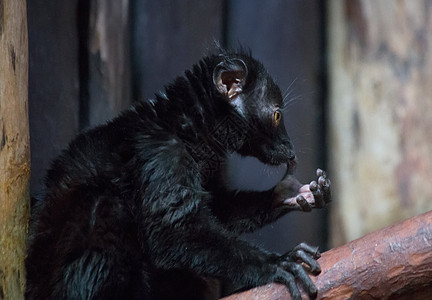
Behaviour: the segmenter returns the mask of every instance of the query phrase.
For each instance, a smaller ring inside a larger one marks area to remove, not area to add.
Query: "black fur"
[[[223,53],[206,57],[152,100],[140,102],[107,124],[80,134],[54,162],[47,175],[45,196],[34,207],[27,261],[27,299],[213,299],[226,285],[235,289],[260,285],[274,281],[286,284],[295,297],[299,297],[294,278],[298,278],[313,297],[317,291],[299,263],[305,262],[314,274],[319,273],[319,267],[315,260],[319,255],[316,249],[303,245],[283,256],[269,253],[238,239],[239,234],[257,229],[294,209],[308,210],[313,204],[298,200],[299,206],[293,207],[282,203],[284,199],[296,196],[301,185],[291,174],[295,166],[295,156],[282,121],[278,123],[275,111],[283,107],[280,90],[260,63],[245,53]],[[236,192],[225,189],[220,173],[227,154],[234,151],[246,155],[251,155],[270,165],[287,164],[288,175],[276,188],[261,192]],[[324,179],[312,193],[315,198],[324,198],[324,202],[329,201],[329,182]]]

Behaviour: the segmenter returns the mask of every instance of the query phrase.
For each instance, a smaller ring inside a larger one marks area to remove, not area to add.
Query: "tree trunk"
[[[26,248],[25,244],[29,211],[29,193],[30,159],[27,93],[28,71],[27,27],[26,12],[26,0],[0,0],[0,234],[0,299],[23,299],[25,280],[24,260]]]
[[[332,175],[335,199],[332,205],[332,225],[333,247],[395,222],[432,209],[432,155],[432,85],[430,81],[432,74],[432,5],[431,0],[405,1],[384,0],[380,1],[360,0],[347,1],[331,0],[329,4],[329,108],[329,117]]]

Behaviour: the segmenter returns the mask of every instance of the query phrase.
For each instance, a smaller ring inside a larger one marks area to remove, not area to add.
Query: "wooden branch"
[[[432,210],[424,214],[414,217],[403,222],[372,233],[342,246],[325,252],[319,260],[323,272],[313,279],[319,291],[318,299],[406,299],[425,299],[432,294]],[[270,284],[265,286],[256,288],[224,298],[224,300],[249,300],[258,299],[263,300],[290,299],[289,293],[283,285],[277,284]]]

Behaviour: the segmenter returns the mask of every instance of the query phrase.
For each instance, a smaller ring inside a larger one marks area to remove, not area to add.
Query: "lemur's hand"
[[[276,186],[274,192],[274,206],[278,206],[283,205],[288,207],[293,210],[310,211],[314,208],[321,208],[331,201],[331,191],[330,189],[331,183],[326,174],[323,170],[317,169],[317,173],[318,181],[313,181],[309,184],[301,185],[293,175],[289,175]],[[293,190],[298,191],[293,196]]]

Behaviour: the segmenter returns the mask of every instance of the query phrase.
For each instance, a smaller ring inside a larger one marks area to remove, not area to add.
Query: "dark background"
[[[31,191],[35,194],[41,190],[45,171],[51,161],[79,131],[112,118],[121,110],[126,108],[135,100],[151,97],[176,76],[181,74],[204,55],[210,52],[216,39],[225,47],[236,47],[240,45],[250,48],[254,57],[262,61],[282,89],[293,101],[285,115],[287,129],[296,147],[299,163],[297,174],[301,181],[308,182],[315,179],[315,168],[326,167],[325,126],[325,106],[326,86],[324,53],[325,45],[325,1],[301,0],[237,0],[233,1],[191,0],[178,1],[78,0],[33,0],[27,2],[28,18],[30,64],[29,69],[29,104],[32,166]],[[323,251],[327,248],[327,209],[310,213],[293,213],[247,238],[270,250],[283,252],[303,241],[320,246]],[[246,160],[239,164],[243,167],[248,166],[248,174],[260,174],[262,167],[253,161]],[[251,187],[263,181],[272,182],[270,175],[244,178]]]

